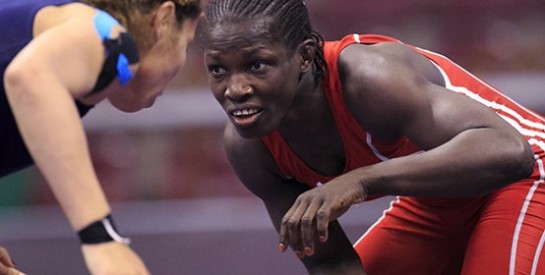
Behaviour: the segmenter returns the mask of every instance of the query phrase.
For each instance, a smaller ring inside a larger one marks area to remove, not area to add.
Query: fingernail
[[[296,256],[301,259],[304,257],[303,253],[300,251],[295,251]]]
[[[278,248],[280,252],[284,252],[286,249],[285,245],[282,243],[280,243],[278,247]]]
[[[311,256],[313,252],[312,248],[308,247],[305,247],[304,252],[305,250],[305,255],[310,256]]]

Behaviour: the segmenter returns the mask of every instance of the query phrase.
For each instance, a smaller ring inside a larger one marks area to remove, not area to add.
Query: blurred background
[[[222,133],[226,118],[208,90],[202,52],[198,41],[190,46],[186,65],[153,108],[134,114],[126,114],[116,111],[107,103],[100,104],[84,120],[94,163],[107,196],[112,203],[116,219],[122,232],[133,238],[133,246],[142,256],[154,274],[305,274],[292,252],[281,254],[276,251],[277,236],[261,203],[241,185],[231,170],[223,150]],[[338,39],[349,33],[375,33],[389,35],[408,43],[444,54],[456,62],[534,111],[545,115],[545,2],[541,0],[399,0],[381,1],[359,0],[307,0],[314,26],[327,40]],[[8,248],[20,267],[29,274],[86,274],[78,243],[42,177],[33,167],[0,180],[0,244]],[[388,205],[389,197],[354,207],[341,221],[354,242]]]

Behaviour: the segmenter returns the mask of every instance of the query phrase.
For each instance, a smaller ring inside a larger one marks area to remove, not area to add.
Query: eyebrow
[[[231,49],[228,51],[236,51],[241,52],[245,55],[250,55],[254,54],[259,51],[267,51],[265,52],[270,53],[272,52],[269,48],[265,46],[259,45],[260,46],[242,47],[244,48],[235,49]],[[209,50],[205,51],[207,55],[214,57],[221,56],[221,54],[225,51],[215,50]]]

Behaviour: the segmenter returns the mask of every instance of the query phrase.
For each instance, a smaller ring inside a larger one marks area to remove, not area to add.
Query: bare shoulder
[[[33,27],[33,41],[27,44],[10,63],[10,71],[15,75],[31,74],[31,70],[25,68],[40,68],[42,77],[58,80],[74,97],[78,98],[84,95],[94,86],[104,61],[105,51],[100,34],[97,30],[94,20],[97,10],[89,6],[75,3],[58,6],[48,6],[37,12]]]
[[[420,105],[415,101],[425,100],[425,94],[420,91],[429,90],[428,86],[440,84],[442,77],[432,62],[406,45],[399,43],[386,42],[371,45],[359,44],[354,44],[347,47],[341,52],[339,59],[339,73],[343,86],[343,95],[350,109],[362,126],[377,135],[387,139],[396,138],[400,135],[402,125],[409,114],[415,110],[412,106]]]
[[[34,32],[35,36],[53,27],[68,22],[66,21],[75,22],[85,22],[93,19],[96,14],[96,9],[88,5],[80,3],[72,3],[59,6],[47,6],[41,9],[36,15],[34,25]]]
[[[395,84],[391,80],[402,78],[404,82],[410,78],[426,80],[438,84],[442,84],[442,80],[441,76],[432,62],[409,46],[400,43],[390,42],[384,42],[371,45],[359,44],[354,44],[347,47],[341,52],[339,59],[339,72],[345,85],[360,85],[364,84],[373,85],[385,85],[389,83]]]

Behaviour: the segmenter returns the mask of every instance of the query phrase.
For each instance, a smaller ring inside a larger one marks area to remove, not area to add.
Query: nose
[[[243,101],[249,97],[253,94],[253,89],[251,85],[249,85],[247,81],[245,81],[244,77],[240,76],[233,76],[229,84],[226,89],[224,94],[225,98],[228,98],[232,100],[239,101]]]

